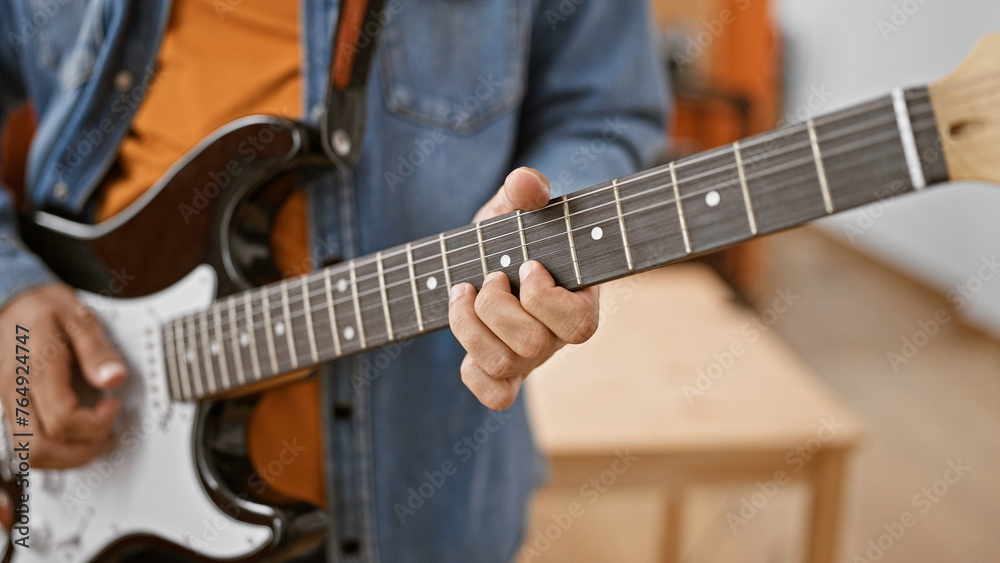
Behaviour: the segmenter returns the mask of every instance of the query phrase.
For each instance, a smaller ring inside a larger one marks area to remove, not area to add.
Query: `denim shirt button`
[[[64,182],[61,181],[54,185],[53,192],[53,196],[60,202],[64,202],[68,199],[69,193],[68,185]]]
[[[410,89],[403,87],[398,87],[393,90],[394,103],[395,101],[397,105],[407,105],[413,103],[414,97],[413,93]]]
[[[133,81],[133,77],[131,73],[123,70],[115,76],[114,83],[115,90],[119,92],[124,92],[131,88]]]
[[[356,554],[360,551],[361,547],[360,540],[353,538],[346,538],[341,540],[340,545],[340,549],[343,554],[347,555],[351,555]]]
[[[340,402],[336,402],[333,408],[333,412],[335,420],[344,420],[350,418],[353,414],[353,407],[350,403]]]

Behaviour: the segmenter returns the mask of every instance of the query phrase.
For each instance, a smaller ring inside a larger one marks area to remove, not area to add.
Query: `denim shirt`
[[[645,0],[390,0],[380,18],[383,31],[368,90],[368,125],[360,162],[354,171],[329,175],[308,187],[313,258],[316,264],[361,255],[466,224],[515,166],[530,165],[549,176],[554,196],[633,172],[662,152],[666,91],[652,45]],[[458,366],[465,352],[447,330],[326,366],[323,381],[327,483],[331,520],[327,557],[342,561],[510,561],[517,555],[527,502],[545,473],[531,436],[522,399],[502,414],[485,409],[461,383]],[[156,86],[155,62],[170,10],[170,0],[11,0],[0,3],[0,121],[25,98],[34,104],[39,123],[27,164],[27,195],[33,207],[84,218],[93,192],[112,163],[147,88]],[[302,0],[303,105],[307,120],[320,116],[338,5],[337,0]],[[53,281],[53,275],[19,241],[10,193],[0,188],[0,307],[26,289]],[[228,7],[239,9],[240,0],[221,0]]]

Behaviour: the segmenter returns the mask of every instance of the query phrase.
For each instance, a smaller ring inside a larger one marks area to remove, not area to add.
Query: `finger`
[[[516,210],[533,210],[543,207],[549,200],[551,188],[549,180],[537,170],[526,167],[521,167],[511,172],[507,177],[503,185],[493,198],[484,205],[475,216],[474,222],[480,221]]]
[[[575,292],[556,286],[554,280],[541,264],[535,261],[527,261],[520,268],[520,300],[525,310],[551,330],[560,339],[571,344],[579,344],[586,341],[596,332],[599,321],[599,291],[597,286]]]
[[[105,440],[90,442],[61,442],[54,440],[47,436],[36,434],[32,437],[31,448],[31,456],[32,466],[49,469],[66,469],[78,467],[92,460],[110,446],[110,440]]]
[[[31,391],[33,402],[39,405],[37,412],[42,434],[56,442],[88,443],[105,441],[110,437],[113,425],[121,408],[121,401],[116,397],[105,397],[91,407],[79,406],[75,392],[67,385],[48,385]]]
[[[480,367],[492,377],[502,379],[525,374],[533,368],[531,360],[520,357],[487,327],[475,312],[476,290],[469,284],[457,284],[452,290],[449,311],[449,322],[455,336]]]
[[[106,337],[105,332],[96,315],[91,309],[79,303],[72,312],[61,318],[76,355],[76,359],[85,378],[92,386],[100,390],[110,390],[121,386],[125,381],[127,374],[124,364]]]
[[[519,299],[512,295],[508,278],[501,272],[495,272],[486,278],[483,286],[475,300],[475,310],[478,316],[489,329],[514,352],[519,356],[533,359],[546,358],[554,352],[559,343],[555,335],[540,321],[524,310]]]
[[[41,432],[56,442],[93,442],[107,439],[120,408],[120,399],[113,397],[103,398],[92,406],[80,406],[78,397],[71,384],[72,373],[70,352],[65,347],[44,363],[42,375],[45,381],[44,385],[33,385],[31,391],[32,402],[39,406],[35,411],[41,426]]]
[[[461,366],[462,381],[479,400],[484,406],[497,411],[505,410],[513,404],[524,381],[526,376],[522,375],[505,379],[496,379],[492,377],[477,364],[470,354],[466,356]]]

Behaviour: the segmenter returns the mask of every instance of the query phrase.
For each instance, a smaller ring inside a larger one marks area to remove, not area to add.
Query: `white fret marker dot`
[[[274,327],[274,333],[279,337],[285,334],[285,326],[284,324],[279,322],[279,323],[275,324]]]
[[[355,331],[352,326],[348,326],[343,329],[343,335],[344,339],[349,341],[353,339],[355,335]]]
[[[721,196],[718,191],[712,190],[706,194],[705,200],[707,205],[711,207],[717,207],[721,201]]]
[[[245,348],[249,346],[250,341],[249,337],[247,333],[241,333],[239,336],[239,340],[240,346]]]
[[[503,255],[500,260],[501,266],[505,268],[509,266],[511,262],[511,259],[509,255]]]
[[[193,364],[194,362],[195,357],[193,351],[189,350],[185,350],[185,358],[188,364]]]
[[[218,343],[214,341],[210,343],[210,352],[212,356],[218,356],[219,352],[219,345]]]
[[[594,228],[591,232],[591,236],[593,240],[600,240],[603,236],[603,231],[601,227],[594,227]]]
[[[336,288],[338,292],[342,293],[346,291],[348,286],[348,283],[346,279],[341,279],[337,281]]]
[[[436,277],[432,276],[431,276],[427,278],[426,283],[426,287],[430,290],[432,290],[436,288],[438,284]]]

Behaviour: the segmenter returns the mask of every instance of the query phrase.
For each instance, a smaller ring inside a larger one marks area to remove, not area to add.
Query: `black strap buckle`
[[[386,0],[341,0],[341,5],[337,32],[334,40],[325,105],[326,113],[320,121],[321,144],[326,155],[336,166],[347,169],[353,169],[359,160],[366,122],[367,84],[377,44],[377,38],[383,24],[378,15],[383,8]],[[364,10],[362,17],[357,10]]]

